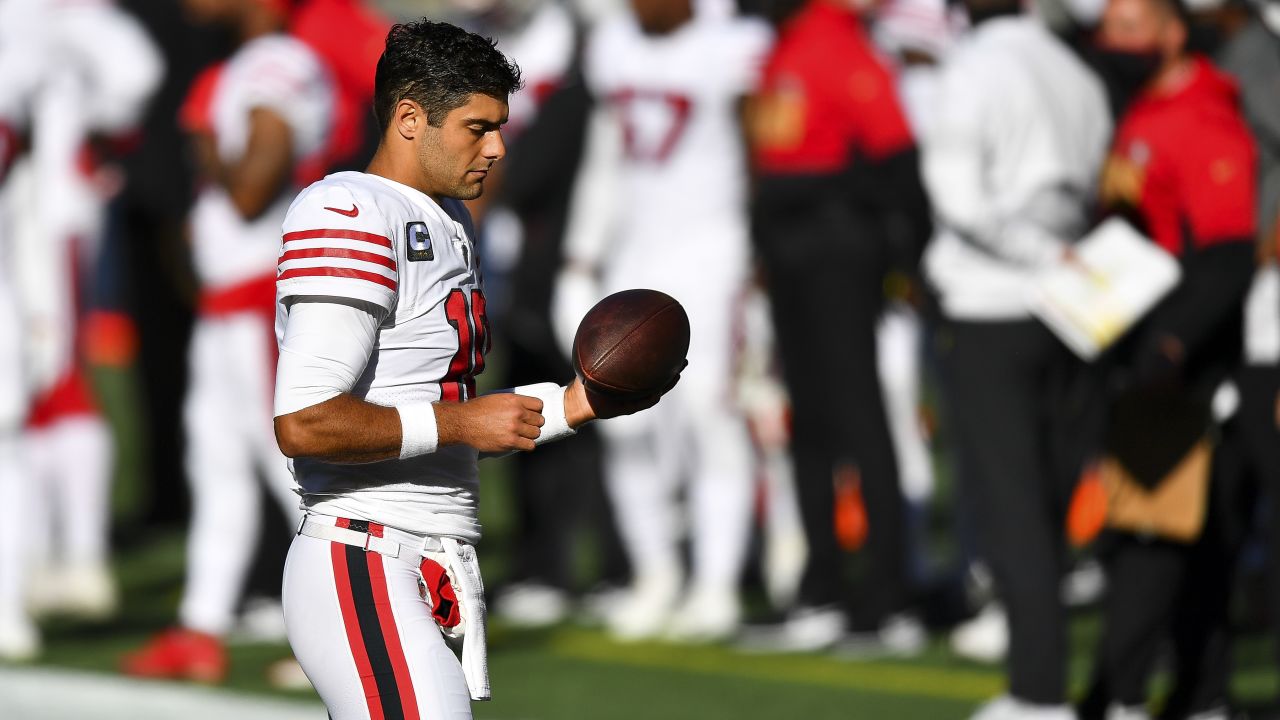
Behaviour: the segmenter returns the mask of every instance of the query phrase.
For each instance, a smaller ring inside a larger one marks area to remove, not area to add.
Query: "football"
[[[588,389],[600,393],[631,397],[642,397],[664,391],[684,366],[690,340],[690,327],[687,314],[678,301],[662,292],[648,289],[631,289],[612,294],[599,302],[584,316],[575,334],[572,351],[574,370]]]

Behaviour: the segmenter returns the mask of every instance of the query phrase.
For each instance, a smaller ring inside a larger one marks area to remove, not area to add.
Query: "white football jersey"
[[[380,176],[356,172],[334,173],[303,191],[290,207],[284,223],[277,287],[277,337],[281,342],[289,306],[299,297],[320,296],[324,301],[358,303],[382,319],[371,358],[351,392],[355,396],[383,406],[442,400],[457,401],[475,396],[474,377],[483,370],[489,343],[489,329],[469,214],[460,201],[446,200],[442,206],[417,190]],[[307,508],[330,515],[368,518],[410,532],[453,536],[472,544],[479,539],[476,505],[478,480],[476,449],[455,444],[415,458],[354,465],[294,459],[293,470]]]
[[[239,160],[248,143],[250,114],[253,109],[266,108],[278,114],[291,128],[295,164],[321,151],[330,129],[334,104],[332,82],[321,59],[301,41],[280,33],[257,38],[244,45],[229,59],[218,77],[210,111],[218,154],[225,161]],[[279,230],[295,188],[288,188],[265,212],[250,221],[240,216],[223,187],[207,186],[200,191],[191,216],[194,265],[205,288],[222,288],[270,274],[278,250]]]
[[[739,124],[739,101],[754,88],[773,34],[760,20],[705,12],[665,37],[646,36],[629,13],[604,21],[591,36],[584,59],[584,74],[592,95],[609,106],[622,126],[624,160],[621,196],[627,198],[622,227],[651,229],[675,220],[735,217],[745,212],[745,152]]]

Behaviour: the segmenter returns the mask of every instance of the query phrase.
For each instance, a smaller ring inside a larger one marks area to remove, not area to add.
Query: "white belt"
[[[417,546],[403,544],[390,537],[379,537],[373,534],[313,521],[305,516],[297,532],[306,536],[340,543],[374,551],[387,557],[401,560],[417,567],[427,552],[443,552],[443,544],[441,538],[433,536],[423,536]],[[399,534],[416,539],[420,536],[395,531]]]
[[[472,700],[490,700],[491,694],[487,665],[486,612],[483,584],[474,547],[450,537],[420,536],[388,528],[384,529],[384,537],[311,520],[309,515],[303,518],[298,530],[301,535],[357,547],[408,563],[419,570],[424,556],[433,559],[445,568],[457,596],[463,623],[457,628],[440,630],[451,637],[463,637],[462,666]],[[395,538],[409,540],[409,544],[400,542]]]

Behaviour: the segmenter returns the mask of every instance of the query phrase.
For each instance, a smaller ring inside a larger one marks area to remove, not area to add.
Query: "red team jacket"
[[[891,72],[876,53],[857,14],[822,0],[812,0],[782,27],[774,51],[766,63],[752,127],[756,164],[762,174],[828,174],[844,171],[857,156],[875,161],[912,148],[914,143],[908,122],[901,108]]]
[[[1242,114],[1237,89],[1233,81],[1202,57],[1195,57],[1191,80],[1171,93],[1146,92],[1131,104],[1118,129],[1103,180],[1103,199],[1106,206],[1132,208],[1147,234],[1172,255],[1183,257],[1189,249],[1200,250],[1227,242],[1252,242],[1256,231],[1257,156],[1252,136]]]

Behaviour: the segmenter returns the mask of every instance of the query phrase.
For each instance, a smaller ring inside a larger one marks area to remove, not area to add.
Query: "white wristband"
[[[396,407],[401,422],[402,436],[400,459],[405,459],[435,452],[438,447],[438,431],[434,405],[428,402],[408,404]]]
[[[541,430],[539,437],[535,439],[535,446],[562,439],[576,434],[576,430],[570,428],[566,417],[564,400],[565,388],[549,382],[517,387],[513,390],[514,394],[535,397],[543,401],[544,405],[542,412],[545,422]]]

